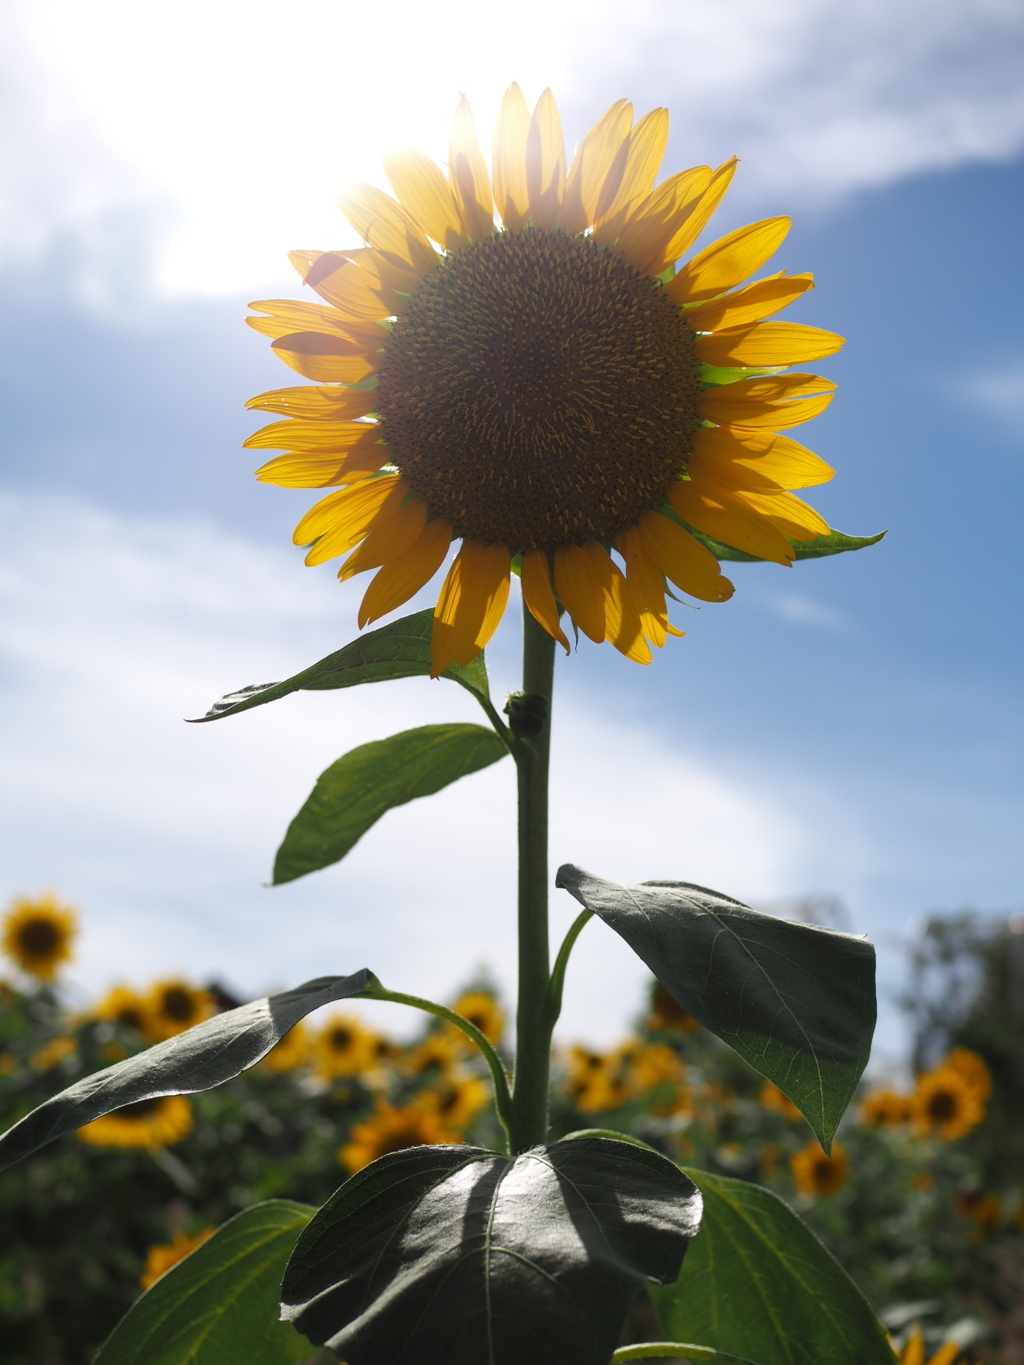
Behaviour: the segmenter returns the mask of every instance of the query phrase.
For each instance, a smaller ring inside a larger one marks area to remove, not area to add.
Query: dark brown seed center
[[[27,921],[20,929],[20,940],[24,951],[31,957],[48,957],[58,948],[60,941],[60,933],[55,923],[45,919]]]
[[[521,550],[609,539],[662,502],[667,489],[683,470],[698,424],[699,369],[693,332],[659,287],[614,250],[602,250],[590,239],[533,229],[489,238],[448,259],[424,280],[395,324],[379,375],[379,409],[394,461],[433,514],[450,519],[458,535]]]

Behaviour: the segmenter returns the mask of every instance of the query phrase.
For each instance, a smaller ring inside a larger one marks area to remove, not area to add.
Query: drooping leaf
[[[89,1075],[36,1108],[0,1137],[0,1171],[51,1141],[121,1107],[166,1095],[187,1094],[214,1088],[256,1064],[303,1017],[324,1004],[361,994],[374,978],[365,968],[348,977],[319,977],[289,991],[254,1001],[217,1015],[172,1038],[108,1068]]]
[[[651,1291],[666,1337],[696,1342],[772,1365],[895,1365],[884,1331],[860,1290],[809,1229],[779,1197],[755,1185],[687,1167],[687,1174],[699,1183],[705,1202],[702,1226],[675,1284]]]
[[[310,1356],[310,1343],[286,1323],[279,1322],[279,1290],[286,1262],[301,1231],[317,1210],[288,1200],[273,1200],[252,1206],[220,1227],[212,1237],[165,1274],[133,1304],[102,1347],[93,1365],[262,1365],[296,1365]]]
[[[537,1148],[512,1159],[469,1146],[424,1146],[386,1155],[352,1178],[324,1206],[299,1239],[282,1285],[282,1315],[317,1344],[326,1344],[349,1365],[388,1365],[400,1361],[439,1365],[608,1365],[634,1289],[648,1281],[672,1282],[700,1218],[700,1193],[675,1165],[656,1153],[615,1141],[584,1139]]]
[[[204,723],[260,706],[300,690],[329,690],[413,676],[429,676],[431,663],[430,646],[433,613],[428,609],[406,617],[366,634],[283,682],[248,686],[220,698],[206,714],[191,723]],[[452,663],[442,676],[459,683],[482,701],[490,699],[484,655],[482,650],[468,666]]]
[[[309,798],[291,823],[275,859],[273,884],[282,884],[339,861],[387,810],[416,798],[430,795],[460,778],[492,764],[506,755],[509,750],[491,729],[464,723],[424,726],[360,746],[342,757],[321,774]]]
[[[805,541],[789,540],[797,561],[833,555],[862,549],[880,542],[889,532],[884,531],[873,536],[857,537],[833,530],[827,534]],[[686,524],[688,529],[719,561],[763,562],[756,556],[724,544]]]
[[[620,1362],[649,1358],[661,1360],[682,1358],[689,1362],[719,1362],[723,1365],[762,1365],[747,1358],[693,1343],[671,1342],[666,1341],[637,1344],[618,1348],[612,1355],[612,1365],[620,1365]]]
[[[630,887],[605,881],[569,864],[559,869],[556,882],[621,935],[686,1011],[736,1050],[748,1063],[778,1086],[799,1107],[827,1151],[868,1059],[876,1014],[874,948],[866,939],[819,927],[787,921],[759,912],[719,893],[689,883],[656,881]]]

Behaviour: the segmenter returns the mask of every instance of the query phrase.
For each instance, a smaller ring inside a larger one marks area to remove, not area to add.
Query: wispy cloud
[[[799,593],[790,591],[771,592],[761,589],[756,595],[756,599],[769,613],[790,624],[824,630],[832,633],[848,635],[854,630],[854,624],[846,614],[834,608]]]
[[[966,400],[985,409],[1017,435],[1024,435],[1024,357],[976,374],[963,388],[963,394]]]

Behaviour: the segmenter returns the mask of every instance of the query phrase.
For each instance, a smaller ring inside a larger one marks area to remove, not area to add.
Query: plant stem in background
[[[524,607],[523,693],[547,699],[548,716],[538,736],[518,741],[515,752],[518,774],[518,942],[519,946],[516,1059],[512,1109],[512,1148],[517,1153],[544,1141],[547,1133],[550,1044],[553,1023],[548,1006],[550,974],[548,935],[548,771],[555,642]]]

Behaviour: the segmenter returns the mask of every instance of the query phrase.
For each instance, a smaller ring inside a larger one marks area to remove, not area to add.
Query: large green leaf
[[[895,1365],[884,1331],[859,1289],[808,1228],[778,1197],[759,1186],[690,1168],[686,1173],[699,1184],[705,1201],[703,1222],[678,1279],[671,1287],[651,1290],[666,1335],[681,1341],[689,1340],[772,1365]]]
[[[794,551],[796,560],[805,560],[858,550],[878,543],[887,535],[886,531],[867,537],[857,537],[833,530],[828,533],[807,541],[790,540],[789,543]],[[716,540],[687,524],[687,528],[719,561],[763,562],[759,557],[734,548]]]
[[[194,1093],[216,1087],[257,1063],[301,1018],[325,1004],[360,994],[374,978],[365,968],[349,977],[319,977],[294,989],[226,1011],[170,1039],[104,1070],[91,1074],[40,1105],[0,1137],[0,1171],[54,1139],[121,1107],[167,1095]]]
[[[406,677],[429,675],[431,666],[430,643],[433,615],[429,608],[370,632],[283,682],[247,686],[218,700],[205,715],[192,723],[199,723],[214,720],[263,705],[300,690],[329,690]],[[482,701],[490,700],[484,654],[482,650],[468,666],[452,663],[442,676],[458,682]]]
[[[684,882],[651,882],[631,887],[605,881],[569,864],[559,869],[556,882],[623,937],[684,1009],[778,1086],[800,1108],[827,1151],[868,1059],[876,1015],[874,948],[865,938],[767,916],[719,893]]]
[[[436,1365],[609,1365],[633,1293],[641,1284],[674,1282],[688,1242],[700,1222],[700,1195],[690,1180],[661,1155],[615,1140],[583,1139],[533,1149],[513,1159],[469,1146],[418,1147],[384,1156],[345,1183],[320,1211],[298,1241],[282,1285],[282,1315],[317,1344],[326,1344],[349,1365],[391,1365],[399,1361]]]
[[[275,858],[273,884],[285,883],[339,861],[386,811],[418,797],[431,795],[449,784],[504,757],[509,750],[491,729],[463,723],[424,726],[361,746],[344,755],[321,774],[309,798],[292,821]]]
[[[296,1365],[310,1356],[310,1344],[288,1324],[279,1321],[279,1290],[286,1263],[297,1238],[315,1212],[315,1208],[285,1200],[274,1200],[252,1206],[226,1223],[206,1242],[170,1270],[135,1302],[102,1347],[93,1365],[242,1365]]]

